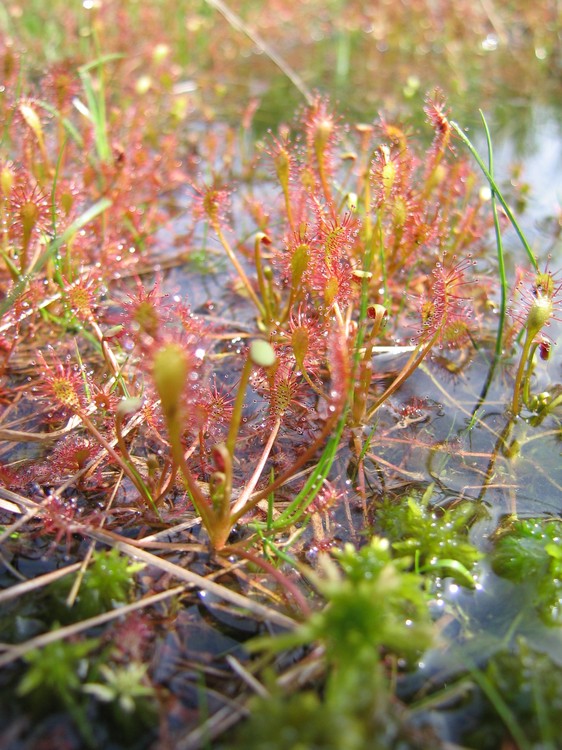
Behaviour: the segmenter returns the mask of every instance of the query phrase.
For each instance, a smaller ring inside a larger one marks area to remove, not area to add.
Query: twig
[[[274,63],[299,91],[303,96],[309,105],[313,103],[313,96],[301,78],[265,41],[258,33],[254,31],[233,11],[221,0],[205,0],[206,4],[213,8],[222,14],[229,24],[235,29],[243,33]]]
[[[118,549],[128,556],[135,558],[154,566],[170,574],[187,584],[216,596],[234,605],[250,611],[254,615],[285,628],[293,629],[298,625],[295,620],[260,603],[252,600],[217,583],[137,547],[121,539],[115,534],[110,533],[81,526],[77,531]]]
[[[66,567],[52,571],[48,573],[22,583],[13,585],[5,589],[0,592],[0,604],[15,598],[47,585],[58,579],[76,571],[81,567],[82,563],[75,563]]]
[[[10,647],[6,653],[0,656],[0,667],[8,665],[33,649],[41,648],[54,642],[65,639],[89,629],[121,617],[139,609],[147,607],[180,593],[184,590],[185,586],[178,586],[172,589],[150,596],[128,605],[123,606],[102,614],[62,628],[42,634],[23,643]]]

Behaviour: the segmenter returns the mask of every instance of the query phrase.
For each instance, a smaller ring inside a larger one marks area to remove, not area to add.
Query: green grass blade
[[[495,190],[492,188],[492,210],[497,249],[498,265],[498,270],[500,278],[500,313],[496,338],[495,354],[496,358],[500,357],[502,352],[503,338],[507,308],[508,284],[506,276],[505,262],[503,250],[503,243],[497,208],[497,196]],[[494,178],[494,168],[493,149],[491,137],[488,125],[483,112],[479,109],[485,132],[488,151],[489,173]]]
[[[70,136],[80,148],[84,148],[84,142],[82,137],[77,129],[74,125],[68,118],[63,116],[58,110],[47,102],[40,100],[35,100],[35,103],[40,107],[59,120],[67,132]]]
[[[345,424],[347,411],[343,413],[335,432],[328,441],[318,463],[302,489],[288,506],[272,524],[272,529],[280,529],[297,522],[317,495],[321,488],[331,468],[336,455],[340,440]]]
[[[80,75],[90,115],[94,130],[94,137],[97,153],[100,160],[104,163],[109,163],[111,156],[111,150],[107,134],[106,111],[103,89],[96,91],[93,83],[93,79],[87,71],[80,71]]]
[[[108,53],[101,56],[90,62],[80,66],[78,69],[79,74],[86,73],[97,68],[102,66],[109,62],[125,58],[125,54],[121,53]]]
[[[0,304],[0,317],[8,311],[24,291],[27,285],[33,278],[43,267],[47,262],[71,237],[95,218],[102,213],[111,205],[111,201],[106,198],[102,198],[89,208],[80,216],[58,237],[50,242],[45,250],[37,259],[34,264],[26,273],[22,275],[9,293]]]
[[[514,215],[504,198],[503,195],[494,178],[480,156],[477,150],[461,127],[456,122],[450,121],[451,126],[459,136],[475,159],[489,183],[490,187],[497,197],[520,240],[534,269],[538,272],[539,268],[536,258],[527,240]]]
[[[524,733],[522,728],[518,721],[516,716],[499,692],[489,679],[486,674],[476,667],[469,665],[469,670],[472,678],[477,683],[492,705],[494,709],[505,725],[515,741],[517,746],[521,750],[532,750],[533,746],[528,740]]]

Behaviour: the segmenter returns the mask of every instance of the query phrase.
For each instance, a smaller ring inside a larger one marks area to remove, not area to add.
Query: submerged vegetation
[[[376,55],[398,44],[405,61],[429,48],[457,69],[460,45],[526,50],[559,70],[555,40],[560,20],[550,3],[512,4],[499,15],[491,4],[460,3],[473,25],[451,8],[438,18],[426,0],[409,4],[424,33],[416,49],[398,35],[397,3],[383,3],[376,18],[360,3],[350,3],[344,24],[339,2],[289,9],[275,2],[232,9],[217,0],[194,3],[168,3],[86,2],[73,12],[56,3],[47,20],[41,3],[1,5],[0,286],[0,526],[2,745],[37,748],[40,740],[77,747],[270,748],[556,748],[561,701],[562,523],[560,452],[562,390],[556,341],[561,315],[560,209],[545,223],[544,247],[534,246],[520,215],[529,199],[517,175],[501,175],[494,161],[494,121],[465,115],[445,80],[408,77],[399,92],[378,93],[376,118],[352,100],[337,107],[333,97],[354,79],[350,62],[372,36]],[[305,46],[312,25],[335,57],[335,82],[303,71],[285,34]],[[238,58],[240,80],[248,80],[247,54],[257,59],[253,91],[240,106],[230,71]],[[482,59],[476,56],[456,89],[483,88]],[[269,65],[280,69],[280,101],[262,89]],[[544,96],[555,87],[544,65]],[[534,84],[520,72],[522,92]]]

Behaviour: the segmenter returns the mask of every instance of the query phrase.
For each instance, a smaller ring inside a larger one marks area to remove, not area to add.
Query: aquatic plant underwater
[[[0,174],[1,261],[0,336],[2,461],[0,465],[2,684],[6,713],[0,735],[15,747],[34,747],[41,734],[92,747],[118,736],[123,747],[382,748],[490,747],[556,748],[562,698],[560,496],[559,446],[562,385],[546,375],[562,304],[562,282],[556,256],[539,264],[494,169],[493,138],[483,115],[484,154],[454,118],[441,90],[433,90],[424,101],[426,140],[410,127],[382,117],[369,123],[347,121],[327,98],[316,94],[277,129],[250,143],[251,105],[240,133],[210,116],[191,133],[184,122],[190,103],[171,76],[166,45],[151,48],[150,74],[130,78],[125,54],[102,51],[96,30],[97,54],[81,65],[55,62],[44,75],[27,81],[25,61],[9,42],[3,43]],[[522,243],[527,265],[510,276],[502,246],[508,226]],[[520,500],[542,495],[535,514]],[[244,718],[235,737],[226,731]]]

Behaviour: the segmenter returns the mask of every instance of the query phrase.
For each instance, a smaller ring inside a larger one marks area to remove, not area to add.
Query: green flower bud
[[[177,417],[181,396],[189,370],[189,358],[184,348],[176,343],[170,343],[163,346],[156,354],[153,359],[152,372],[154,383],[159,396],[164,414],[167,419],[171,420]]]
[[[554,308],[552,298],[539,294],[534,301],[529,310],[525,325],[528,334],[531,338],[535,337],[552,316]]]
[[[267,342],[261,339],[255,339],[250,346],[250,358],[255,365],[263,367],[270,367],[274,365],[276,361],[276,356],[273,347]]]

